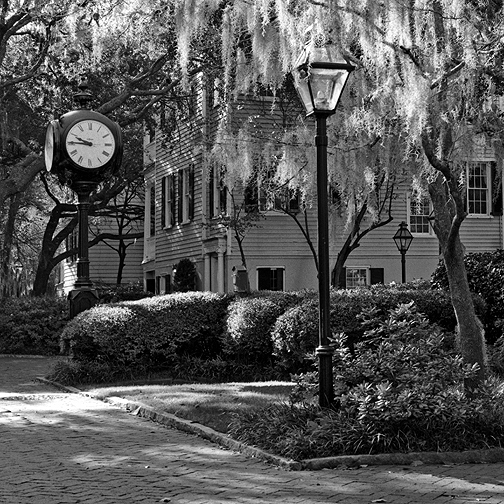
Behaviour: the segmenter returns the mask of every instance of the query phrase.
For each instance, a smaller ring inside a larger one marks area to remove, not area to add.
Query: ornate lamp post
[[[319,296],[319,345],[316,350],[319,361],[319,403],[321,407],[329,407],[333,403],[334,395],[332,364],[333,350],[329,343],[330,333],[330,286],[329,253],[328,198],[327,156],[327,147],[328,141],[326,129],[327,117],[334,114],[349,75],[354,67],[341,57],[333,45],[321,47],[310,46],[306,48],[300,57],[293,73],[295,84],[308,116],[314,115],[316,120],[316,130],[315,143],[317,150],[317,194],[318,216],[318,253],[319,269],[318,274]]]
[[[402,276],[402,283],[406,283],[406,261],[405,257],[408,250],[413,240],[413,237],[409,230],[406,222],[402,221],[399,226],[399,228],[395,234],[393,238],[398,249],[401,254]]]
[[[78,241],[77,278],[69,295],[71,318],[96,304],[99,298],[89,276],[88,239],[88,215],[90,204],[90,195],[100,183],[117,171],[121,165],[123,147],[121,131],[119,125],[103,115],[87,108],[93,96],[87,91],[88,85],[84,80],[79,87],[80,91],[73,96],[80,108],[65,114],[58,119],[50,122],[47,128],[45,146],[45,162],[47,170],[57,175],[60,181],[72,189],[78,196],[78,226],[79,230]]]

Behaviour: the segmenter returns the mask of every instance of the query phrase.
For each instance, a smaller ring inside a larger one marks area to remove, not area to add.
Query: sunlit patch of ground
[[[287,401],[294,384],[287,382],[262,382],[211,384],[153,385],[137,386],[112,386],[93,388],[88,388],[87,392],[100,398],[104,398],[113,396],[120,397],[149,406],[159,411],[171,413],[183,418],[198,422],[221,432],[226,432],[233,413],[254,408],[261,408],[271,404]]]

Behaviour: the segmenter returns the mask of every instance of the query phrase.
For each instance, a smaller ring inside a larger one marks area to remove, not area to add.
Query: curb
[[[226,448],[269,463],[289,471],[314,470],[342,468],[358,468],[373,465],[406,465],[406,466],[493,463],[504,462],[504,448],[495,448],[483,450],[471,450],[460,452],[424,452],[396,453],[369,455],[345,455],[312,459],[306,459],[298,461],[272,454],[260,449],[235,440],[226,435],[193,421],[182,419],[172,414],[159,412],[143,404],[129,401],[123,398],[114,396],[103,398],[81,391],[75,387],[65,386],[38,376],[36,380],[54,386],[58,389],[105,402],[129,412],[134,415],[189,433],[197,435]]]

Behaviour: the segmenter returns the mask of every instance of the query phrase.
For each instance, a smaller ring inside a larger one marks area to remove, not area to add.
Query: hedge
[[[68,319],[68,302],[65,298],[45,297],[13,297],[0,300],[0,353],[7,354],[23,354],[54,355],[59,352],[59,337]]]
[[[107,361],[110,365],[125,366],[136,365],[147,367],[171,364],[177,356],[187,354],[211,358],[219,354],[221,350],[220,336],[223,332],[230,297],[226,295],[198,292],[167,295],[106,305],[100,305],[80,314],[67,325],[61,336],[62,348],[75,359],[83,361]]]
[[[316,291],[295,292],[257,292],[245,297],[200,292],[178,293],[138,300],[98,306],[80,314],[67,325],[62,335],[63,345],[76,361],[104,362],[108,365],[125,368],[135,365],[140,369],[148,370],[164,367],[183,369],[184,359],[219,362],[218,369],[222,368],[221,362],[234,363],[227,369],[252,366],[258,376],[262,367],[283,376],[308,370],[312,367],[305,358],[318,347],[318,295]],[[350,348],[361,339],[364,332],[359,316],[361,312],[373,313],[378,318],[385,317],[391,308],[414,301],[417,310],[448,331],[454,331],[455,319],[449,296],[445,291],[408,286],[386,287],[374,287],[331,292],[331,330],[333,334],[345,331]]]
[[[307,291],[293,292],[259,291],[245,297],[238,297],[230,303],[226,323],[226,329],[223,340],[224,344],[224,354],[232,359],[249,363],[268,365],[272,365],[273,345],[271,334],[278,317],[290,307],[296,305],[308,296],[312,298],[313,294]]]
[[[378,316],[385,317],[389,310],[401,304],[407,304],[413,301],[418,311],[424,314],[431,323],[435,323],[448,331],[454,331],[456,321],[449,295],[445,291],[420,288],[390,287],[378,285],[369,288],[359,288],[348,290],[331,290],[331,308],[330,318],[332,334],[345,332],[350,350],[364,333],[359,317],[360,312],[375,310]],[[278,318],[273,328],[272,334],[274,351],[278,364],[291,373],[308,371],[312,366],[306,359],[306,355],[314,351],[318,344],[318,301],[314,298],[309,298],[300,304],[289,309]]]

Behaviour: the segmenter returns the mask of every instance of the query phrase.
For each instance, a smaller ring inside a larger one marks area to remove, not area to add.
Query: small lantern
[[[320,113],[329,115],[334,113],[350,73],[355,67],[340,56],[335,46],[330,44],[322,47],[309,46],[305,48],[298,60],[293,75],[298,92],[308,115]]]
[[[402,221],[398,229],[393,238],[398,249],[401,254],[401,271],[402,283],[406,283],[406,260],[405,256],[413,240],[413,236],[408,229],[406,222]]]
[[[402,254],[407,252],[413,240],[413,236],[408,229],[407,223],[403,221],[399,226],[399,228],[395,234],[393,238],[398,249]]]

